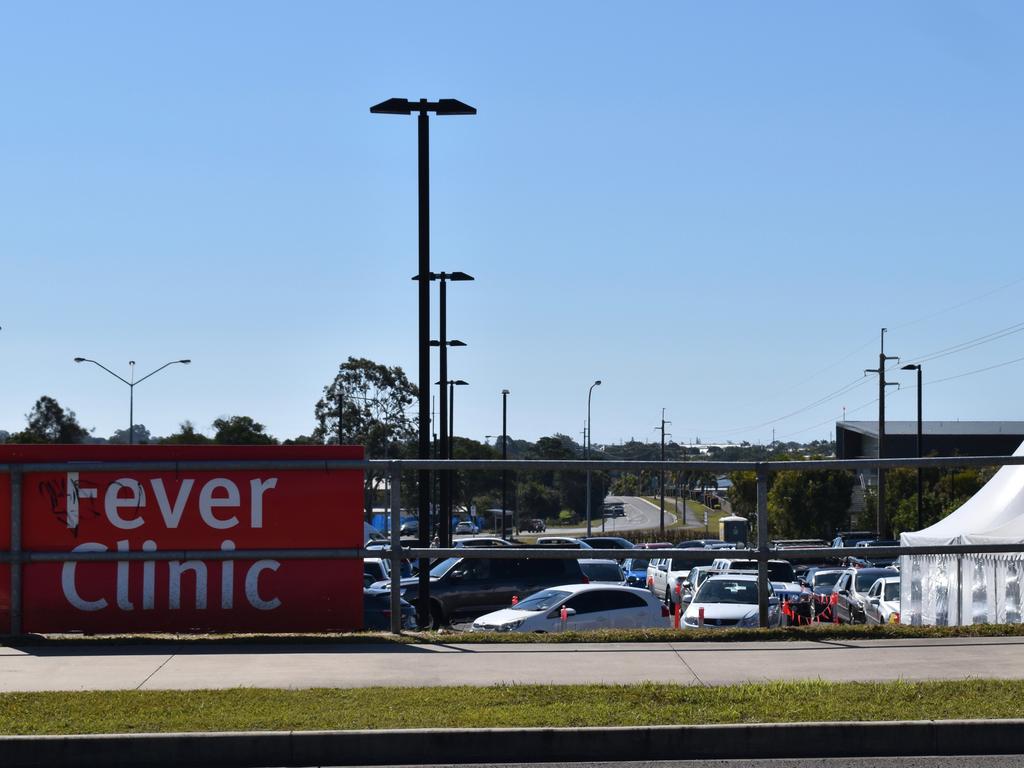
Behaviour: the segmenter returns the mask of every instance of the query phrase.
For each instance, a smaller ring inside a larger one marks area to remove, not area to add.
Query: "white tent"
[[[1021,552],[989,555],[916,555],[901,557],[901,622],[911,624],[932,624],[1013,623],[1021,621],[1021,581],[1024,576],[1024,466],[1003,466],[982,489],[948,516],[926,529],[901,534],[901,546],[920,546],[987,544],[1021,544]],[[1014,456],[1024,456],[1024,443],[1015,451]]]

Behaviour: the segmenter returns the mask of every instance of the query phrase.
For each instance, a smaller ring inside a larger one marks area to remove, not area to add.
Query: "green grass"
[[[901,720],[1006,718],[1019,716],[1020,701],[1024,698],[1024,681],[967,680],[954,682],[832,683],[816,681],[712,687],[647,684],[620,686],[587,685],[581,686],[507,685],[484,687],[329,689],[286,690],[268,689],[234,689],[218,691],[150,691],[27,693],[0,694],[0,734],[47,734],[218,731],[482,727],[597,726],[769,722],[865,720]],[[842,701],[855,706],[837,706]]]

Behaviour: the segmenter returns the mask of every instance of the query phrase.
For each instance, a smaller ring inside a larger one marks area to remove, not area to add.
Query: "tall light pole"
[[[587,433],[585,441],[585,459],[589,461],[591,438],[592,433],[591,424],[591,400],[593,388],[601,384],[601,380],[595,380],[588,390],[587,421]],[[591,490],[591,471],[587,468],[586,477],[586,510],[587,532],[588,537],[592,535]]]
[[[665,527],[665,470],[661,467],[660,474],[660,534],[664,537]],[[666,424],[671,424],[671,421],[665,421],[665,408],[663,408],[660,426],[661,438],[661,447],[660,458],[663,463],[665,460],[665,439],[666,435],[665,428]],[[684,501],[684,510],[685,508],[685,499]],[[684,523],[685,521],[685,512],[684,514]]]
[[[448,380],[447,365],[447,355],[448,347],[465,347],[465,343],[457,339],[447,340],[446,311],[446,285],[448,281],[473,281],[473,277],[463,272],[439,273],[430,272],[430,281],[440,281],[439,298],[439,340],[431,340],[429,345],[439,347],[439,363],[440,383]],[[446,518],[438,515],[438,536],[442,546],[449,546],[451,535],[450,517]],[[443,499],[450,500],[452,476],[449,470],[439,472],[440,478],[440,494]],[[442,383],[440,418],[442,425],[447,421],[447,400],[444,396]],[[442,429],[441,455],[450,458],[447,435]],[[443,501],[442,508],[447,509],[451,505]],[[412,280],[418,280],[419,276],[414,276]]]
[[[917,374],[917,420],[916,453],[918,458],[922,458],[922,434],[923,430],[922,413],[922,366],[918,364],[908,364],[901,367],[905,370],[916,370]],[[919,531],[923,528],[922,499],[922,468],[918,466],[916,480],[917,504],[917,525]]]
[[[429,112],[439,115],[476,115],[476,109],[455,99],[441,99],[435,102],[424,99],[414,101],[398,98],[391,98],[370,108],[371,114],[392,114],[409,115],[418,112],[418,202],[419,216],[418,305],[419,391],[419,425],[418,453],[421,460],[430,458],[430,419],[429,392],[430,370],[429,337],[430,333],[429,302],[430,251],[429,222]],[[419,547],[426,548],[429,544],[430,470],[419,470],[418,475],[419,519]],[[429,559],[419,559],[419,583],[418,622],[421,627],[427,625],[430,618],[429,605]]]
[[[878,458],[882,460],[885,456],[885,400],[886,386],[898,386],[895,382],[887,383],[885,377],[885,365],[887,360],[899,360],[894,356],[886,356],[884,352],[884,338],[888,328],[881,328],[880,343],[879,365],[877,369],[866,369],[865,373],[877,373],[879,377],[879,406],[878,429]],[[889,526],[885,500],[885,472],[883,467],[879,466],[877,473],[878,483],[877,481],[878,497],[876,519],[876,531],[878,536],[882,538],[889,538],[888,531]]]
[[[507,388],[501,391],[502,397],[502,461],[507,460],[507,396],[511,393]],[[507,470],[502,470],[502,531],[501,536],[504,540],[506,536],[507,482]]]
[[[135,360],[129,361],[130,371],[131,369],[130,380],[125,379],[97,361],[82,357],[74,357],[75,363],[89,362],[99,367],[119,380],[129,386],[130,394],[130,413],[129,444],[133,444],[134,440],[134,428],[133,401],[134,387],[138,384],[171,365],[176,364],[190,364],[192,360],[186,359],[176,360],[168,362],[139,379],[135,380]]]

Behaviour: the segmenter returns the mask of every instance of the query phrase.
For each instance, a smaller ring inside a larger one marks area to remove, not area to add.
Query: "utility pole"
[[[664,537],[665,529],[665,471],[663,467],[660,470],[660,534]],[[665,420],[665,408],[663,408],[660,426],[661,438],[661,445],[660,458],[661,462],[665,462],[665,438],[666,434],[665,429],[666,424],[671,424],[671,422]],[[654,428],[659,430],[659,427]]]
[[[884,352],[884,340],[887,329],[882,327],[880,337],[880,344],[879,365],[877,369],[866,369],[865,373],[877,373],[879,377],[879,406],[878,429],[878,459],[885,459],[885,395],[887,386],[899,386],[896,382],[885,382],[885,365],[887,360],[899,360],[897,356],[886,356]],[[884,468],[879,467],[877,471],[878,475],[877,490],[878,499],[877,503],[876,526],[878,536],[882,538],[889,538],[889,525],[885,502],[885,475]]]

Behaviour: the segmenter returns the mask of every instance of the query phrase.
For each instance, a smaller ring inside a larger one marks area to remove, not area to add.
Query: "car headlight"
[[[515,621],[509,622],[502,624],[497,627],[497,631],[501,632],[505,632],[514,630],[521,626],[524,623],[525,619],[521,619]]]
[[[698,620],[696,617],[689,615],[684,615],[683,621],[686,625],[695,627],[698,626]]]
[[[737,626],[744,627],[755,627],[759,625],[759,617],[758,613],[752,613],[740,619]]]

